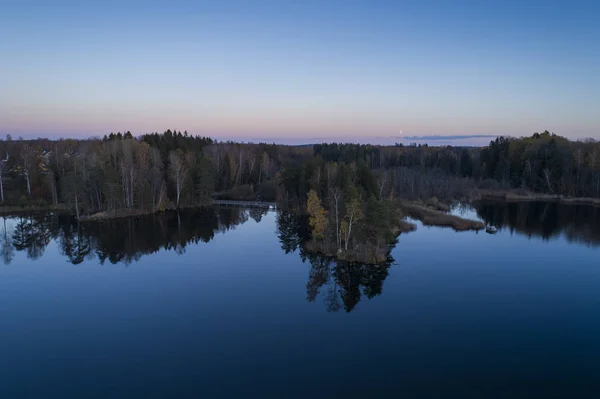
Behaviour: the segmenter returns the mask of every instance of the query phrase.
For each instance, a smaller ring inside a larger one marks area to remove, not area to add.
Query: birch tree
[[[150,154],[150,181],[152,196],[152,208],[154,212],[158,211],[161,207],[166,197],[166,189],[163,174],[163,164],[159,150],[155,148],[152,148]]]
[[[341,191],[338,187],[334,187],[331,191],[331,196],[333,203],[335,213],[336,233],[336,241],[338,249],[341,249],[340,225],[339,222],[339,208],[341,196]]]
[[[181,150],[171,151],[169,154],[169,176],[176,190],[176,207],[180,207],[179,206],[183,185],[188,171],[183,158],[183,154]]]
[[[25,144],[22,149],[20,153],[21,159],[23,163],[22,168],[22,175],[26,178],[27,190],[28,194],[31,198],[31,177],[34,171],[36,165],[37,157],[37,153],[34,148],[27,144]]]
[[[348,246],[351,236],[352,230],[354,226],[359,220],[363,218],[362,203],[357,199],[353,199],[347,204],[346,209],[346,214],[345,218],[342,222],[342,230],[344,234],[345,244],[345,249],[348,250]]]

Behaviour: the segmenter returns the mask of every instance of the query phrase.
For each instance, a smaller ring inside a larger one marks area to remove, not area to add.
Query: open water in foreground
[[[69,217],[49,214],[27,215],[0,219],[0,349],[0,398],[145,398],[294,397],[319,398],[378,397],[600,397],[600,208],[534,203],[529,204],[483,204],[453,211],[482,219],[500,228],[496,235],[419,226],[416,232],[401,235],[391,254],[394,262],[376,267],[335,263],[306,253],[300,248],[307,231],[293,216],[282,213],[239,209],[207,210],[79,226]]]

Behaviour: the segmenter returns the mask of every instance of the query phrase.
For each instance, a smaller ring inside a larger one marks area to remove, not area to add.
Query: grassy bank
[[[428,199],[423,201],[424,205],[425,205],[430,208],[433,208],[439,211],[444,212],[450,212],[451,208],[449,204],[444,202],[440,202],[437,197],[432,197]]]
[[[462,218],[458,216],[448,214],[444,212],[416,203],[402,202],[400,206],[404,213],[413,218],[420,220],[424,225],[429,226],[450,227],[457,231],[480,230],[484,229],[485,225],[483,222]]]
[[[600,206],[600,198],[580,197],[566,197],[562,195],[557,195],[537,193],[525,192],[514,190],[479,190],[474,200],[492,200],[510,202],[527,202],[531,201],[554,202],[565,204]]]
[[[151,210],[125,209],[117,209],[115,210],[103,211],[99,212],[89,215],[82,215],[78,218],[80,222],[101,221],[110,220],[133,217],[140,216],[150,215],[156,213]]]
[[[219,200],[209,200],[195,204],[189,205],[184,205],[177,208],[172,205],[156,211],[148,209],[123,208],[97,212],[92,214],[79,216],[79,221],[83,222],[104,221],[118,219],[151,215],[157,213],[165,211],[173,211],[199,208],[214,205],[219,205]],[[56,211],[67,212],[74,215],[74,211],[62,204],[58,205],[34,205],[0,206],[0,214],[7,214],[25,212],[39,212]],[[239,201],[242,202],[247,202],[248,206],[252,206],[256,205],[256,201]]]
[[[398,224],[398,226],[394,230],[394,234],[397,235],[401,233],[408,233],[416,230],[417,226],[416,224],[401,220]]]
[[[148,209],[134,209],[128,208],[111,210],[98,212],[90,215],[82,215],[78,218],[80,222],[104,221],[118,219],[151,215],[166,211],[174,211],[179,210],[194,209],[212,205],[212,202],[206,201],[208,202],[197,203],[199,204],[180,206],[179,208],[171,207],[155,211]]]

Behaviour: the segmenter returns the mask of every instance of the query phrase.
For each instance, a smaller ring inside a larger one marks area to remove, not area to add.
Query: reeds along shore
[[[480,230],[485,229],[485,223],[468,219],[453,215],[419,204],[406,202],[401,204],[400,206],[404,214],[421,221],[424,225],[429,226],[450,227],[457,231]]]

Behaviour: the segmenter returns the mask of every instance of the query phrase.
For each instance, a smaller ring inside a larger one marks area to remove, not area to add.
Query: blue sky
[[[173,128],[220,138],[301,141],[311,139],[372,141],[404,135],[527,135],[547,129],[571,138],[600,137],[600,5],[593,1],[276,1],[226,0],[185,2],[60,2],[13,1],[3,6],[0,16],[0,135],[65,137],[101,135],[110,131],[129,130],[136,134]]]

